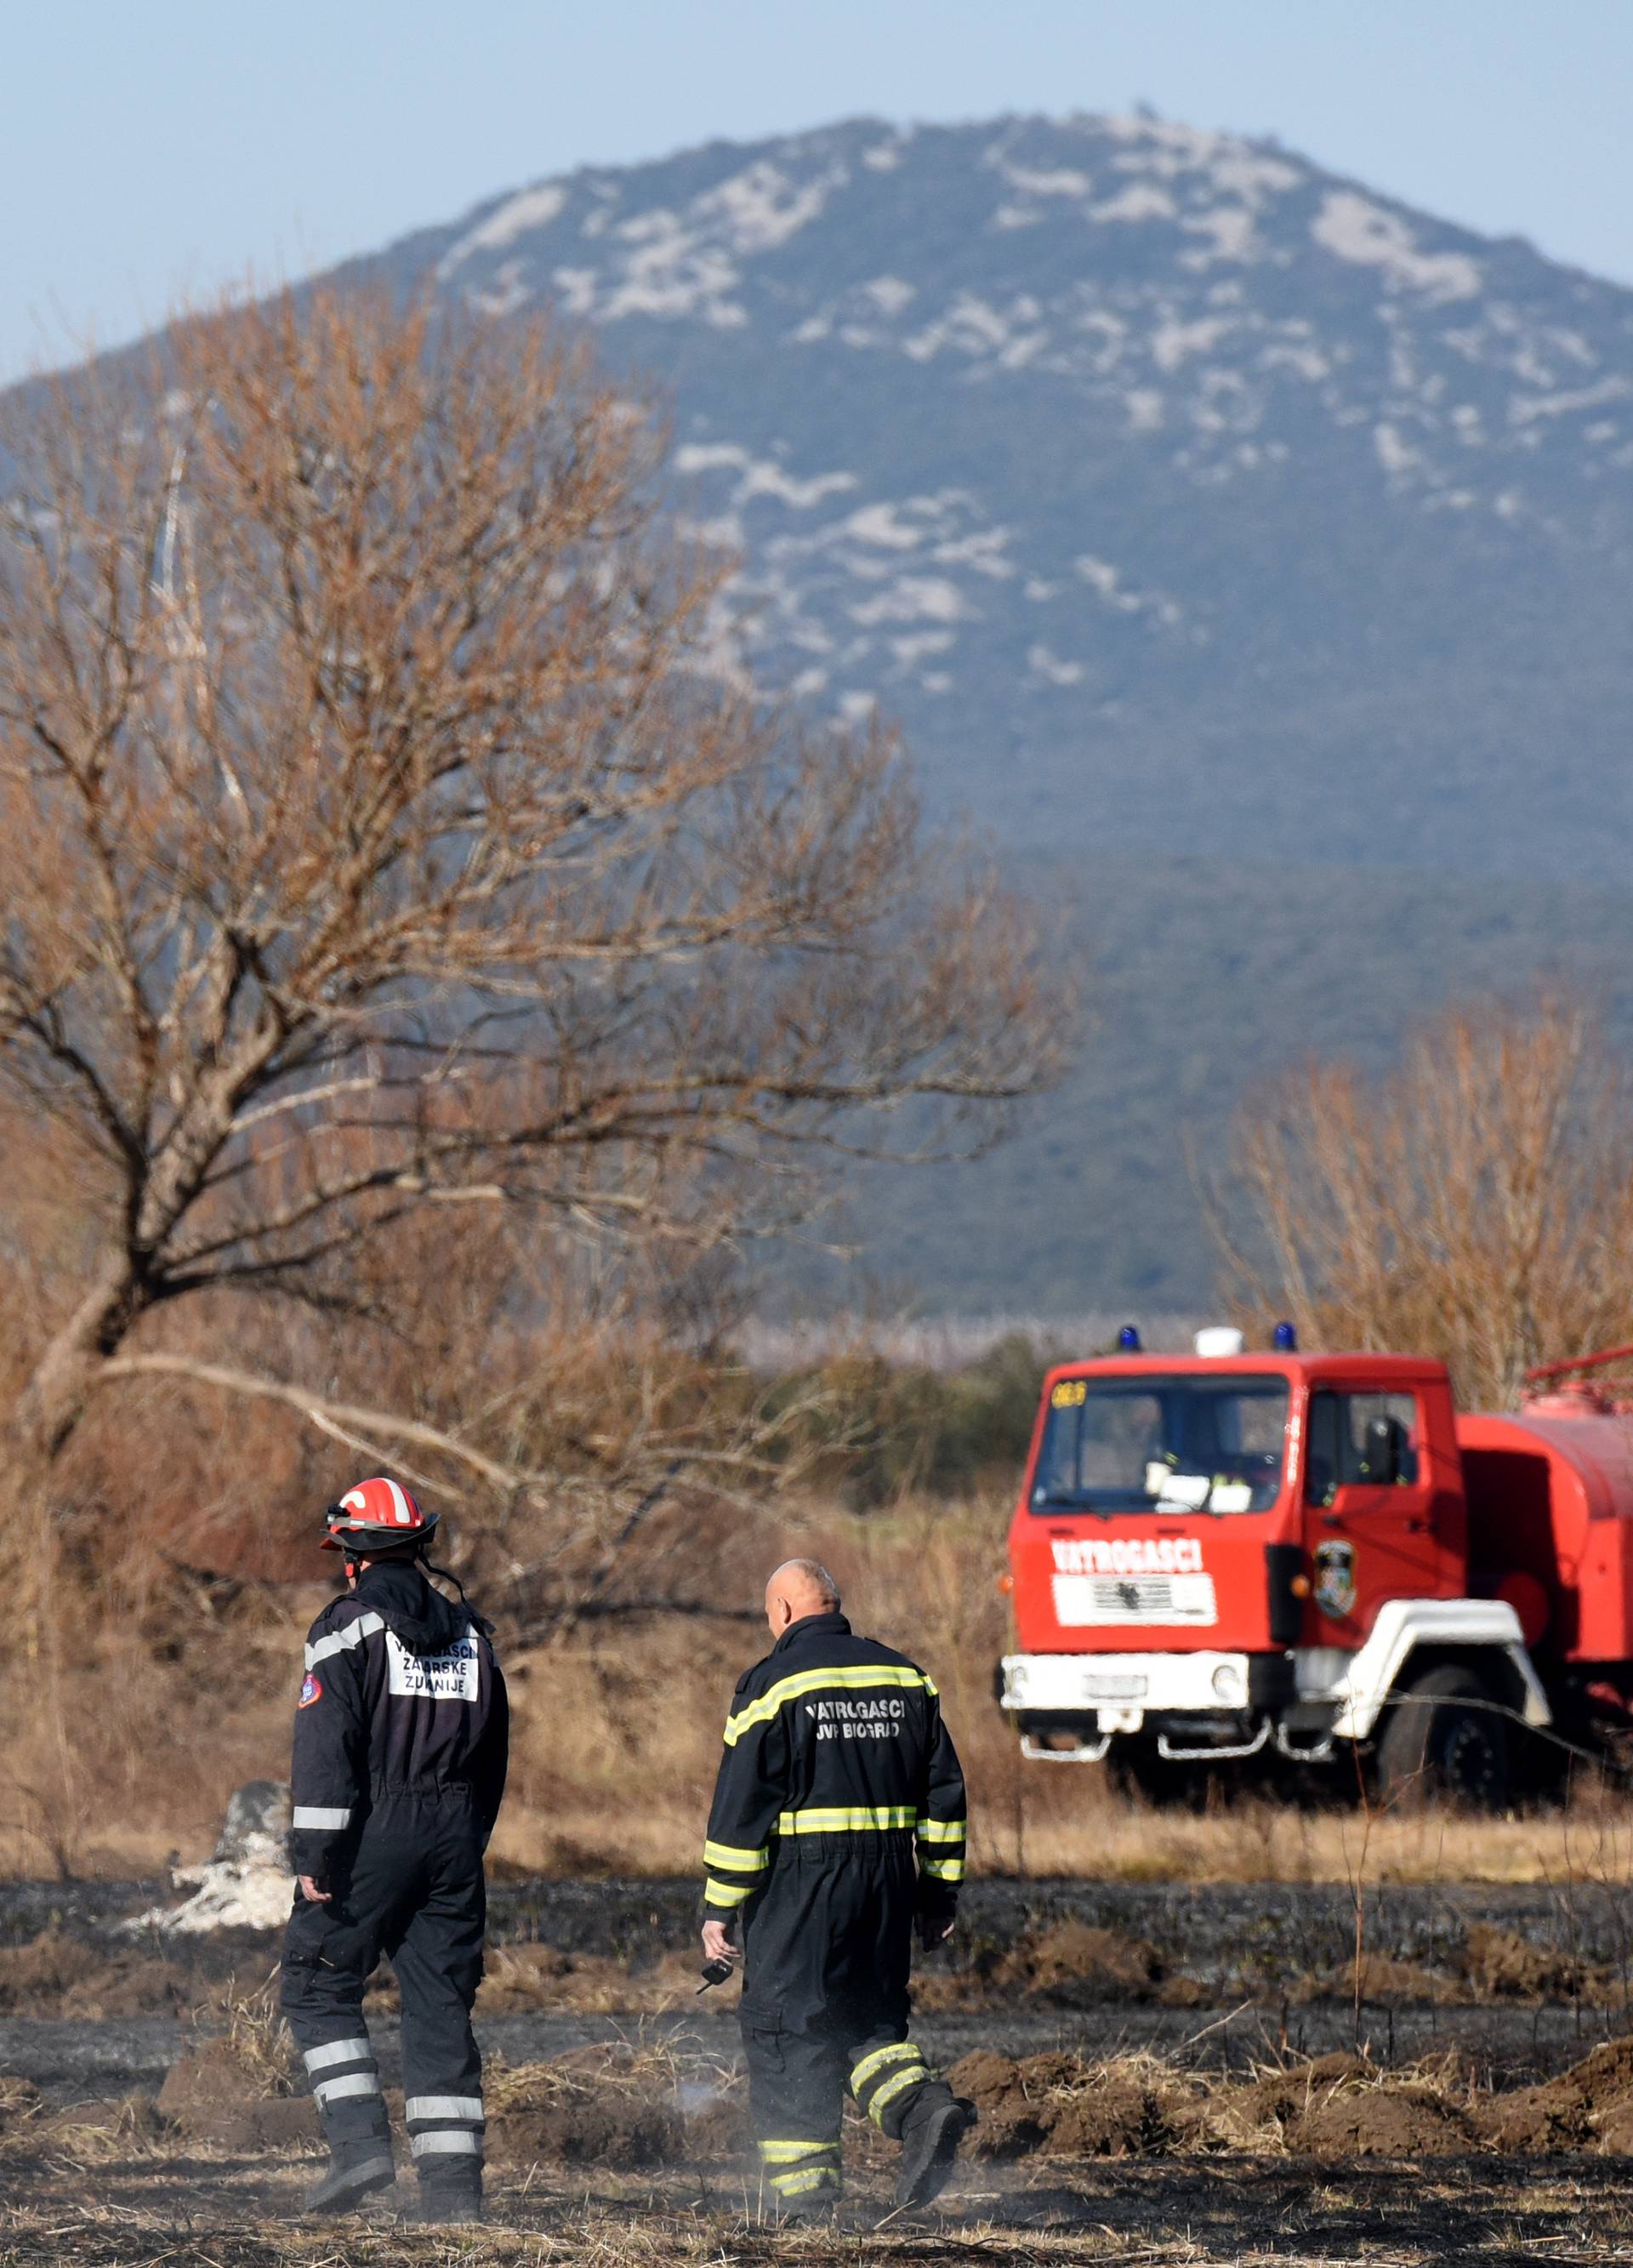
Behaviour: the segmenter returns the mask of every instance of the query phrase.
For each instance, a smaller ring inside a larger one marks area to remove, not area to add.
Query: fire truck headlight
[[[1212,1691],[1217,1700],[1227,1706],[1239,1706],[1246,1699],[1246,1681],[1239,1665],[1224,1661],[1214,1671],[1211,1681]]]

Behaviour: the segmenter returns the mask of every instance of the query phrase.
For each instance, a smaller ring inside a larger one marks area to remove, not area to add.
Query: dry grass
[[[34,2115],[0,2140],[0,2260],[8,2268],[56,2268],[67,2258],[92,2268],[399,2268],[399,2264],[535,2268],[559,2261],[589,2268],[763,2268],[784,2259],[818,2268],[1029,2268],[1029,2264],[1188,2262],[1306,2267],[1364,2259],[1377,2268],[1482,2268],[1517,2258],[1612,2261],[1633,2259],[1633,2205],[1621,2167],[1611,2161],[1438,2157],[1310,2164],[1270,2153],[1110,2160],[1054,2155],[1012,2166],[982,2161],[961,2168],[940,2210],[916,2219],[893,2211],[884,2156],[853,2162],[842,2221],[828,2230],[778,2232],[765,2225],[740,2161],[712,2154],[639,2175],[537,2161],[504,2167],[489,2182],[492,2221],[481,2230],[422,2230],[398,2216],[402,2197],[327,2228],[292,2218],[311,2154],[168,2140],[124,2106],[108,2105],[55,2117]],[[1370,2091],[1359,2083],[1310,2090],[1313,2107]],[[1122,2071],[1128,2084],[1156,2085],[1162,2076],[1143,2066]]]
[[[555,1875],[693,1874],[734,1678],[767,1643],[754,1613],[765,1569],[786,1550],[809,1550],[835,1568],[860,1627],[903,1647],[935,1673],[971,1780],[973,1865],[982,1872],[1125,1880],[1335,1881],[1633,1881],[1633,1807],[1615,1793],[1585,1791],[1568,1809],[1484,1821],[1438,1813],[1367,1815],[1359,1807],[1307,1810],[1250,1798],[1204,1815],[1156,1811],[1118,1800],[1098,1769],[1026,1764],[990,1694],[991,1667],[1009,1640],[998,1593],[1008,1506],[996,1499],[967,1506],[912,1502],[889,1513],[851,1516],[824,1502],[746,1527],[713,1588],[720,1615],[643,1613],[588,1622],[548,1643],[504,1647],[516,1707],[512,1782],[492,1855],[498,1867]],[[302,1632],[327,1594],[316,1586],[249,1589],[224,1604],[183,1598],[161,1644],[148,1623],[99,1629],[63,1688],[66,1740],[59,1746],[26,1669],[13,1672],[4,1695],[18,1732],[0,1768],[0,1874],[153,1874],[173,1851],[191,1860],[209,1852],[232,1786],[284,1771]]]

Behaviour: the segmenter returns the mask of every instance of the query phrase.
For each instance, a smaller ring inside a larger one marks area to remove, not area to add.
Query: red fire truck
[[[1130,1328],[1118,1355],[1064,1365],[1048,1373],[1008,1545],[1016,1647],[1001,1663],[999,1695],[1029,1758],[1111,1764],[1148,1789],[1262,1755],[1293,1767],[1363,1766],[1386,1794],[1430,1788],[1494,1807],[1512,1793],[1530,1727],[1584,1742],[1633,1725],[1633,1420],[1587,1385],[1548,1382],[1514,1415],[1457,1416],[1445,1366],[1411,1357],[1300,1353],[1284,1324],[1269,1352],[1249,1351],[1235,1330],[1203,1331],[1192,1355],[1146,1353]]]

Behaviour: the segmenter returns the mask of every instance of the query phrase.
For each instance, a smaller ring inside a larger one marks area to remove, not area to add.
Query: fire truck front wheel
[[[1439,1798],[1487,1811],[1503,1808],[1511,1789],[1506,1721],[1493,1705],[1495,1697],[1472,1668],[1448,1665],[1423,1672],[1391,1696],[1377,1742],[1375,1769],[1379,1796],[1398,1809]]]

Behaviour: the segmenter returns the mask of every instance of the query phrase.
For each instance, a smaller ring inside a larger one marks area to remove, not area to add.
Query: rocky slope
[[[1410,210],[1284,150],[1140,114],[900,129],[865,120],[750,147],[717,144],[649,165],[544,180],[349,270],[436,284],[499,320],[556,306],[673,404],[675,504],[701,536],[742,556],[734,613],[719,622],[720,666],[745,656],[819,715],[883,711],[903,723],[935,810],[974,814],[1050,899],[1061,954],[1094,966],[1096,1025],[1079,1079],[1012,1149],[965,1176],[862,1185],[852,1218],[877,1274],[945,1306],[1080,1310],[1129,1295],[1174,1307],[1203,1295],[1210,1270],[1187,1158],[1218,1150],[1228,1114],[1255,1078],[1306,1048],[1380,1059],[1405,1021],[1445,997],[1548,972],[1596,990],[1618,1022],[1629,917],[1622,894],[1633,810],[1628,593],[1633,550],[1633,293]]]

